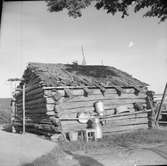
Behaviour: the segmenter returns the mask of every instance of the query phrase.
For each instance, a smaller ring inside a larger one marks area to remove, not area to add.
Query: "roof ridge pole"
[[[82,45],[81,47],[83,59],[82,60],[82,65],[86,65],[86,60],[83,47]]]

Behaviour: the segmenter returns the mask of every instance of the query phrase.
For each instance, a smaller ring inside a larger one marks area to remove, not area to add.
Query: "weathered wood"
[[[132,129],[136,127],[137,125],[140,129],[141,125],[143,127],[144,125],[144,128],[148,128],[148,123],[146,118],[141,119],[129,120],[127,123],[126,120],[122,121],[122,124],[117,121],[118,122],[114,122],[103,126],[102,127],[103,132],[110,132],[118,130],[123,130],[132,128]],[[86,124],[82,124],[76,121],[62,121],[61,123],[63,131],[65,132],[72,131],[77,131],[86,129],[87,125]]]
[[[95,108],[93,107],[87,107],[77,108],[73,109],[65,110],[59,106],[56,106],[56,112],[58,112],[61,117],[62,114],[71,113],[75,113],[84,112],[88,112],[92,113],[95,112]],[[107,110],[112,110],[121,105],[119,104],[120,105],[113,104],[115,105],[104,106],[104,109]],[[130,108],[126,111],[130,111],[132,109]]]
[[[109,119],[113,120],[117,119],[115,120],[127,119],[131,119],[135,118],[133,119],[138,118],[147,118],[148,116],[148,112],[142,112],[142,110],[139,114],[139,112],[127,113],[118,114],[112,115],[112,114],[105,116],[103,117],[105,118],[101,118],[105,120],[105,119]]]
[[[139,129],[147,129],[148,128],[148,124],[147,123],[143,124],[142,123],[140,124],[135,125],[123,126],[117,126],[111,127],[111,126],[107,128],[107,127],[102,128],[103,134],[103,135],[110,134],[114,132],[118,132],[127,131]]]
[[[116,117],[128,116],[133,115],[138,116],[136,115],[143,114],[147,114],[151,111],[149,110],[145,111],[147,110],[142,110],[144,111],[139,111],[132,113],[124,113],[113,115],[107,116],[103,118],[103,119],[107,118],[105,119]]]
[[[43,92],[37,94],[31,95],[26,96],[25,101],[27,101],[36,100],[44,97]],[[21,103],[22,101],[22,100],[21,96],[17,98],[17,103]]]
[[[116,126],[132,125],[143,123],[148,123],[148,119],[149,118],[145,117],[138,118],[140,117],[136,118],[130,118],[118,119],[114,118],[116,119],[112,118],[114,119],[104,120],[104,127],[107,127],[108,125],[113,127]]]
[[[30,100],[25,102],[27,103],[25,103],[27,107],[28,106],[30,105],[31,106],[35,104],[35,105],[38,104],[36,105],[41,104],[43,104],[41,103],[46,104],[46,99],[44,98],[39,98],[35,100]],[[17,102],[17,106],[20,107],[18,106],[22,106],[22,100],[21,100]]]
[[[120,96],[124,91],[120,86],[114,86],[113,84],[113,86],[116,90],[118,95]]]
[[[46,113],[47,108],[46,110],[46,105],[35,105],[33,106],[26,106],[25,108],[27,113],[28,112],[41,112],[45,110]],[[17,112],[22,112],[22,107],[17,107]]]
[[[62,97],[63,102],[79,102],[90,101],[105,100],[120,99],[120,100],[125,99],[143,99],[141,98],[145,99],[146,95],[144,94],[139,95],[137,96],[134,94],[123,94],[120,96],[119,96],[116,94],[107,94],[104,96],[100,94],[101,95],[90,95],[87,97],[82,96],[72,97],[71,99],[64,97]],[[52,100],[51,97],[47,97],[48,101],[49,102],[53,102],[53,98]]]
[[[102,100],[102,101],[104,105],[105,108],[105,106],[114,105],[124,105],[133,103],[137,102],[138,103],[145,103],[145,99],[141,99],[143,98],[139,99],[121,99],[123,100],[118,99],[106,100]],[[66,103],[60,104],[61,108],[64,110],[75,109],[79,108],[92,107],[94,106],[95,101],[85,101],[87,102],[83,101],[85,102],[78,102]]]
[[[83,89],[70,89],[71,92],[73,96],[84,96],[85,93]],[[101,90],[99,89],[90,89],[89,95],[94,94],[101,94]],[[60,95],[65,97],[66,95],[65,91],[63,90],[65,89],[57,89],[57,91]],[[115,94],[117,93],[115,89],[107,89],[105,94],[112,93],[110,94],[114,93],[112,94],[116,93]],[[46,90],[44,91],[45,95],[52,95],[50,94],[55,95],[56,93],[57,92],[53,93],[55,92],[48,90]]]
[[[41,108],[45,107],[46,109],[46,104],[44,103],[39,103],[37,104],[26,104],[26,108],[33,108],[31,109],[35,108],[33,109],[37,108]],[[18,105],[17,106],[18,109],[22,108],[22,104],[20,104]]]
[[[147,118],[148,120],[148,113],[152,111],[137,111],[139,112],[128,113],[130,112],[126,113],[116,114],[105,115],[105,114],[104,112],[104,116],[99,119],[103,120],[107,120],[108,119],[109,121],[112,120],[133,119]],[[70,120],[78,120],[77,115],[76,117],[77,113],[64,113],[66,114],[61,114],[60,119],[63,120],[63,119]],[[95,113],[91,115],[96,115],[96,113]]]
[[[73,89],[81,89],[84,87],[78,86],[73,87],[75,86],[58,86],[56,87],[43,87],[44,90],[54,90],[52,89],[57,90],[62,90],[66,88]],[[122,88],[124,92],[129,93],[135,93],[135,91],[134,87],[120,87]],[[115,92],[114,88],[115,90],[115,86],[103,86],[108,90],[109,89],[113,89]],[[97,87],[95,86],[85,86],[89,89],[97,89]],[[140,91],[141,90],[140,92],[145,92],[148,91],[140,87]]]

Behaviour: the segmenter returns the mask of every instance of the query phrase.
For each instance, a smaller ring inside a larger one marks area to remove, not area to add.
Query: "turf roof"
[[[25,72],[23,77],[27,79],[29,78],[27,73],[32,73],[36,75],[48,86],[86,86],[84,85],[91,86],[95,86],[99,84],[105,87],[110,86],[132,87],[144,87],[149,85],[133,77],[127,73],[117,69],[114,67],[107,66],[91,65],[87,65],[67,64],[62,64],[36,63],[30,63],[25,71]]]

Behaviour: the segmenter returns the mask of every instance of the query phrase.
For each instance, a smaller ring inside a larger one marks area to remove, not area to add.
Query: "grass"
[[[37,159],[34,162],[26,164],[22,165],[24,166],[67,166],[65,165],[72,166],[103,166],[103,165],[94,159],[90,157],[86,156],[78,155],[79,154],[74,154],[68,151],[64,152],[61,147],[57,146],[51,151],[51,152]],[[65,157],[68,155],[72,156],[73,160],[73,162],[70,161],[72,160]],[[75,163],[74,165],[74,161],[75,159]],[[59,162],[60,161],[62,162]]]
[[[127,148],[131,146],[133,146],[137,144],[151,144],[162,143],[167,142],[167,132],[163,130],[153,129],[146,130],[140,129],[142,130],[136,130],[132,132],[125,133],[119,134],[110,135],[106,136],[101,140],[100,140],[97,142],[80,142],[82,141],[70,142],[60,143],[62,148],[66,151],[74,151],[91,150],[95,150],[105,148],[109,149],[115,147],[122,147]]]
[[[10,104],[10,100],[12,99],[8,98],[0,98],[0,124],[5,124],[10,122],[11,111]]]
[[[102,166],[102,164],[95,160],[90,157],[79,155],[78,156],[77,151],[95,151],[103,149],[111,149],[117,147],[129,148],[136,145],[140,144],[144,145],[146,144],[150,144],[167,143],[167,134],[166,130],[151,129],[149,130],[137,130],[132,132],[105,136],[102,140],[95,142],[84,142],[80,141],[72,142],[60,142],[59,147],[56,146],[51,152],[29,164],[23,165],[26,166],[63,166],[58,164],[58,159],[65,160],[64,155],[68,154],[72,155],[74,159],[78,161],[78,164],[74,166]]]

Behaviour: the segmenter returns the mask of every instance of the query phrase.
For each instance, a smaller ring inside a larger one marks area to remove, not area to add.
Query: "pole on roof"
[[[101,65],[104,66],[103,59],[101,61]]]
[[[83,46],[81,46],[82,54],[83,58],[82,61],[82,65],[86,65],[86,58],[85,58]]]

